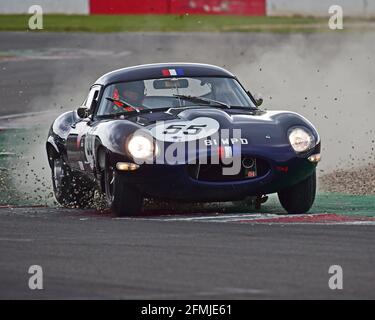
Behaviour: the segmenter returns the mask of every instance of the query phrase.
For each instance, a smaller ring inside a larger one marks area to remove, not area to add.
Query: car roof
[[[217,66],[207,64],[191,63],[156,63],[154,64],[146,64],[124,68],[112,71],[100,77],[95,83],[97,85],[107,85],[113,83],[151,79],[170,77],[177,73],[178,76],[195,77],[228,77],[235,78],[235,76],[226,70]]]

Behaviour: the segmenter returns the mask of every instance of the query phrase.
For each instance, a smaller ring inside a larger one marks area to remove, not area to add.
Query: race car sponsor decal
[[[200,117],[190,121],[184,121],[162,122],[157,123],[157,125],[151,129],[151,133],[157,140],[167,142],[184,142],[202,139],[212,135],[219,131],[220,126],[218,122],[214,119],[206,117]]]
[[[95,136],[89,134],[84,136],[84,147],[85,163],[90,165],[90,168],[93,169],[94,158],[93,151],[95,147]]]
[[[249,144],[248,139],[244,138],[237,138],[233,137],[235,138],[223,138],[220,140],[214,138],[208,139],[207,138],[204,142],[206,146],[210,146],[227,145],[233,145],[240,144],[244,145]]]
[[[85,169],[84,165],[82,161],[78,161],[78,164],[81,171],[84,171]]]
[[[180,68],[176,69],[163,69],[162,71],[162,75],[165,76],[169,77],[172,76],[183,76],[184,74],[184,70]]]

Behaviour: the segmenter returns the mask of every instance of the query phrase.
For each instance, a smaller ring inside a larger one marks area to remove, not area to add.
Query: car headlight
[[[314,146],[315,140],[314,136],[308,132],[308,131],[302,128],[295,128],[289,131],[289,141],[292,147],[295,151],[299,153],[304,152],[310,149]]]
[[[149,158],[153,156],[154,149],[153,142],[152,140],[144,136],[138,135],[140,136],[134,136],[128,141],[127,148],[129,152],[134,158],[139,159],[145,159]]]

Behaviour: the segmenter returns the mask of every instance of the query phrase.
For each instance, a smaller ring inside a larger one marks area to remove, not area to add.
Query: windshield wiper
[[[108,114],[102,115],[98,115],[97,117],[102,119],[118,117],[125,116],[132,116],[136,114],[149,113],[151,113],[161,111],[165,111],[171,108],[167,107],[164,107],[162,108],[150,108],[138,110],[126,111]]]
[[[207,98],[194,96],[186,95],[174,94],[173,96],[177,98],[193,102],[200,103],[204,103],[210,105],[214,104],[216,105],[225,107],[229,109],[231,108],[231,106],[223,102]]]
[[[256,110],[260,110],[259,108],[251,106],[236,106],[230,105],[231,109],[249,110],[253,110],[252,111]]]
[[[122,107],[129,107],[133,109],[135,109],[133,110],[139,113],[141,111],[136,107],[127,102],[120,99],[115,99],[111,97],[106,97],[106,99],[112,102],[116,102],[122,104]]]

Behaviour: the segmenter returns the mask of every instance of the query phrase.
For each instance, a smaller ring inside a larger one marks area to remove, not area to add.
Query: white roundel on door
[[[214,119],[206,117],[200,117],[190,121],[176,121],[158,122],[155,127],[151,128],[151,134],[158,140],[168,142],[183,142],[197,140],[210,136],[214,134],[219,130],[220,126],[218,122]]]

